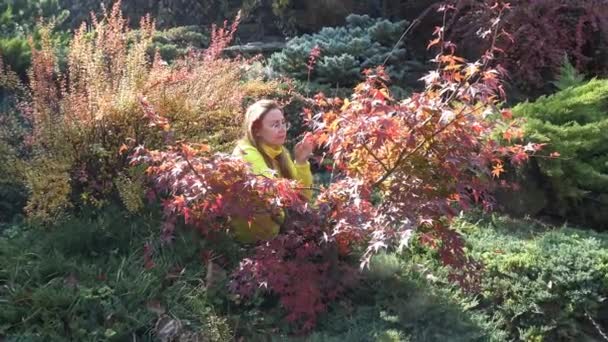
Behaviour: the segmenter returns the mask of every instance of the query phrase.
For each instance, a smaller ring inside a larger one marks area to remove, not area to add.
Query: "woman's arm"
[[[307,160],[305,163],[301,164],[296,162],[294,163],[295,175],[296,180],[300,181],[304,187],[308,188],[312,186],[313,182],[313,177],[310,166],[310,164]],[[308,189],[301,191],[309,201],[312,197],[312,190]]]

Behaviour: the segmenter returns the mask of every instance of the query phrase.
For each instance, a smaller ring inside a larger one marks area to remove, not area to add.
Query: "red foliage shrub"
[[[253,256],[242,261],[231,282],[231,290],[246,299],[250,299],[260,290],[264,291],[268,290],[278,295],[281,306],[287,311],[286,320],[292,323],[302,332],[310,330],[315,326],[318,315],[326,310],[329,303],[339,297],[346,289],[354,284],[357,279],[357,270],[339,258],[335,242],[326,235],[325,222],[312,212],[296,217],[291,217],[286,231],[270,241],[259,245],[255,248]]]
[[[476,54],[489,46],[478,37],[478,33],[483,34],[493,27],[496,10],[504,4],[509,4],[510,9],[503,15],[501,25],[508,34],[498,38],[496,44],[502,53],[498,60],[509,72],[512,80],[526,90],[539,90],[555,79],[566,54],[579,71],[589,75],[605,74],[608,69],[608,3],[601,0],[538,0],[534,1],[522,0],[499,1],[481,0],[450,0],[456,10],[447,30],[452,40]]]

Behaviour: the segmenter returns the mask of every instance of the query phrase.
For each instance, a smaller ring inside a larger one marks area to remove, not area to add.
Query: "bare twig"
[[[608,341],[608,335],[603,331],[601,327],[591,316],[587,310],[585,310],[585,315],[590,321],[597,330],[601,337],[606,341]]]
[[[421,13],[418,17],[414,19],[411,23],[406,29],[393,47],[383,62],[382,65],[383,66],[387,63],[391,56],[394,51],[401,42],[410,31],[421,22],[424,17],[434,8],[439,4],[433,4]]]

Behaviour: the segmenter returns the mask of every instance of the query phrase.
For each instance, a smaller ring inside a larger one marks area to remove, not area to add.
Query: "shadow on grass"
[[[465,303],[456,299],[456,291],[450,286],[429,286],[429,282],[419,274],[410,270],[394,255],[384,255],[365,273],[361,286],[349,293],[347,299],[332,305],[330,311],[319,319],[319,326],[312,335],[292,341],[455,341],[500,341],[503,337],[498,333],[493,331],[486,317],[468,310]]]

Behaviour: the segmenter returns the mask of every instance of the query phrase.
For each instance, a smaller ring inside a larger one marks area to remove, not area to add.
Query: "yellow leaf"
[[[344,98],[344,103],[341,108],[341,111],[343,111],[347,110],[350,105],[350,102],[348,98],[346,98],[345,100]]]
[[[355,92],[362,92],[365,88],[366,84],[364,83],[360,83],[354,88]]]
[[[386,99],[390,99],[390,95],[388,90],[387,88],[383,88],[381,89],[380,90],[380,91],[384,96]]]
[[[462,64],[450,64],[444,68],[445,71],[456,70],[460,70],[460,69],[462,66]]]

